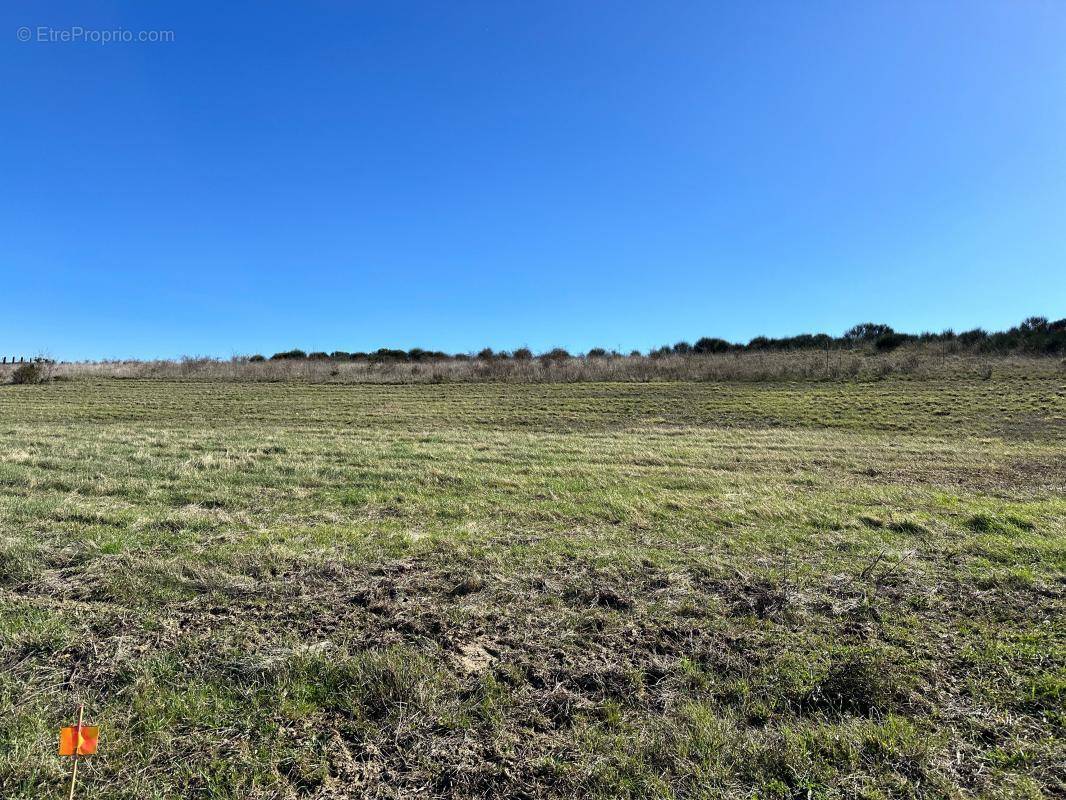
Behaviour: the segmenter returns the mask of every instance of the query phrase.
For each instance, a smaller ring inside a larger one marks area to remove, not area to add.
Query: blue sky
[[[1031,314],[1066,317],[1066,4],[1052,0],[937,2],[412,2],[40,3],[17,0],[0,9],[0,278],[7,290],[0,319],[0,350],[70,358],[137,357],[416,346],[454,351],[493,347],[641,348],[709,334],[737,340],[818,330],[838,332],[861,320],[883,321],[905,330],[1008,326]],[[38,41],[72,28],[174,31],[172,43]]]

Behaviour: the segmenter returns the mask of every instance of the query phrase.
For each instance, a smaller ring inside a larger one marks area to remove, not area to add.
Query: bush
[[[370,360],[376,362],[403,362],[409,360],[409,356],[407,351],[398,349],[380,348],[369,356]]]
[[[987,341],[988,337],[987,332],[980,328],[976,328],[958,334],[957,339],[959,343],[966,347],[974,347]]]
[[[545,353],[540,356],[541,359],[549,361],[560,361],[570,359],[571,357],[570,353],[565,349],[560,347],[556,347]]]
[[[887,352],[894,350],[913,338],[906,334],[894,333],[885,334],[876,339],[875,346],[878,351]]]
[[[732,345],[727,341],[720,338],[702,337],[698,339],[693,347],[694,352],[702,354],[727,352],[732,349]]]
[[[874,340],[887,335],[893,334],[894,330],[888,325],[869,322],[856,325],[845,332],[844,336],[845,340],[852,342],[861,342],[870,340]]]
[[[260,354],[256,354],[249,357],[249,362],[257,363],[266,361],[266,358]]]
[[[34,362],[29,362],[20,365],[12,372],[11,381],[14,384],[27,384],[27,385],[44,383],[47,379],[44,367],[40,363]]]
[[[305,351],[298,349],[293,349],[293,350],[276,353],[271,356],[271,360],[279,360],[302,359],[308,357]]]
[[[593,348],[588,351],[587,356],[589,358],[600,359],[609,357],[607,351],[603,348]]]
[[[516,360],[528,360],[532,359],[533,355],[532,351],[526,347],[516,349],[513,353],[513,358]]]
[[[1020,328],[1024,333],[1040,333],[1046,331],[1049,326],[1049,320],[1045,317],[1037,316],[1033,316],[1026,319],[1021,323]]]

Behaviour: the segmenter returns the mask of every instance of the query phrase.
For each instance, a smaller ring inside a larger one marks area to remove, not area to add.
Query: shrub
[[[702,337],[698,339],[693,347],[694,352],[703,354],[710,353],[719,353],[728,351],[733,348],[730,343],[720,338]]]
[[[542,354],[539,358],[550,361],[561,361],[571,358],[571,354],[565,349],[560,347],[556,347],[547,352]]]
[[[492,348],[487,347],[478,352],[477,357],[482,360],[492,360],[496,355],[492,349]]]
[[[971,330],[960,333],[957,337],[960,343],[966,346],[972,346],[977,344],[986,340],[988,336],[987,332],[980,328],[976,328]]]
[[[1021,323],[1020,327],[1023,332],[1028,333],[1042,332],[1048,330],[1049,322],[1046,317],[1034,316],[1026,319]]]
[[[13,371],[11,377],[11,382],[15,384],[40,384],[45,382],[47,378],[44,367],[40,363],[34,362],[29,362],[22,364]]]
[[[308,357],[309,359],[320,360],[327,360],[330,356],[325,352],[319,351],[309,353]]]
[[[371,361],[407,361],[409,358],[407,351],[403,350],[386,348],[380,348],[369,356]]]
[[[307,355],[305,351],[298,349],[293,349],[293,350],[276,353],[271,356],[271,360],[305,359]]]
[[[249,357],[249,362],[257,363],[266,361],[266,358],[260,354],[256,354]]]
[[[516,349],[513,353],[513,358],[517,360],[528,360],[532,359],[533,355],[532,351],[526,347]]]
[[[607,351],[603,348],[593,348],[588,351],[587,356],[589,358],[606,358],[608,355]]]
[[[906,334],[894,333],[885,334],[876,339],[875,346],[878,351],[887,352],[894,350],[913,338]]]
[[[844,338],[852,342],[859,342],[877,339],[887,335],[893,334],[894,330],[888,325],[869,322],[856,325],[845,332]]]

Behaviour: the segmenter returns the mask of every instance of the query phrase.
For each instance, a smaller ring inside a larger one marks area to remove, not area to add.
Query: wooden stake
[[[78,756],[81,744],[81,731],[83,719],[84,704],[79,704],[79,716],[74,738],[74,754],[73,767],[68,800],[73,800],[78,763]]]

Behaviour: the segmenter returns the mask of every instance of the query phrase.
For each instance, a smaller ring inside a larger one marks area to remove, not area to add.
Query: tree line
[[[652,358],[708,354],[825,349],[866,349],[877,352],[889,352],[909,343],[952,345],[952,349],[981,353],[1013,353],[1057,355],[1066,353],[1066,318],[1050,321],[1045,317],[1034,316],[1005,331],[990,332],[977,328],[959,333],[949,329],[938,333],[926,332],[915,334],[900,332],[885,324],[868,322],[852,326],[840,336],[820,333],[777,338],[758,336],[745,343],[731,342],[722,338],[702,337],[692,342],[682,341],[652,349],[646,354]],[[576,356],[565,349],[557,347],[538,354],[525,347],[510,351],[501,351],[485,348],[476,353],[449,353],[415,347],[408,350],[384,348],[369,352],[287,350],[270,355],[269,360],[310,360],[396,362],[455,360],[565,360]],[[594,358],[622,357],[626,354],[604,348],[593,348],[577,357]],[[249,356],[251,362],[268,361],[266,355]],[[635,349],[628,356],[640,357],[645,354]]]

